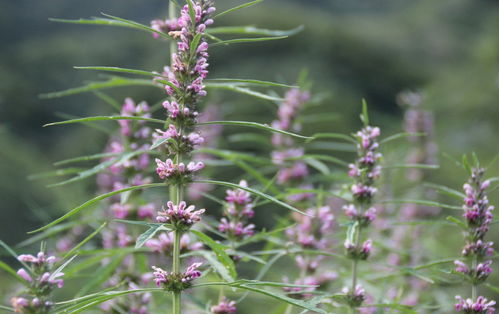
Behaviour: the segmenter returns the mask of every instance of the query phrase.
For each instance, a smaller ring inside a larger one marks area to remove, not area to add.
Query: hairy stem
[[[475,301],[477,297],[477,285],[474,283],[472,283],[472,300]],[[475,255],[473,256],[472,265],[472,269],[476,269],[477,265],[477,256]]]

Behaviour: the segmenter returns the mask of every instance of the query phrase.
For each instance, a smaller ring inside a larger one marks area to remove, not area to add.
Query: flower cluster
[[[188,5],[184,6],[181,11],[181,15],[175,23],[169,23],[176,26],[180,30],[172,30],[168,34],[177,39],[178,52],[172,54],[172,66],[165,68],[165,75],[168,79],[169,83],[164,86],[168,94],[177,100],[184,99],[186,104],[194,104],[198,97],[207,95],[204,89],[203,81],[207,74],[208,44],[202,36],[205,31],[207,26],[212,24],[213,20],[209,17],[215,10],[209,1],[200,1],[192,4],[194,13],[193,20],[191,18]]]
[[[225,298],[224,298],[216,305],[211,307],[211,313],[216,314],[235,314],[237,313],[236,302],[234,301],[230,301]]]
[[[380,129],[376,127],[367,126],[355,134],[358,141],[357,147],[359,156],[356,163],[349,165],[349,176],[355,179],[355,183],[351,187],[351,192],[355,203],[346,205],[343,208],[347,217],[358,224],[359,229],[366,227],[376,218],[376,208],[372,206],[372,200],[377,191],[374,185],[375,181],[380,175],[381,168],[378,163],[382,155],[377,150],[379,146],[376,140],[380,133]],[[367,259],[372,248],[372,240],[367,240],[360,246],[357,240],[347,239],[344,245],[347,251],[347,255],[353,259]]]
[[[152,178],[143,176],[143,171],[149,167],[150,161],[148,152],[151,133],[151,129],[144,125],[144,121],[126,120],[119,120],[121,137],[120,138],[112,137],[106,149],[111,156],[103,159],[104,163],[111,163],[109,171],[100,173],[97,178],[97,183],[102,193],[117,190],[136,185],[143,185],[151,182]],[[110,207],[112,215],[116,218],[123,219],[140,218],[138,219],[152,218],[154,205],[152,204],[145,204],[138,206],[132,206],[132,204],[124,204],[117,198],[113,198],[115,201]],[[150,117],[149,106],[144,102],[137,104],[130,98],[126,98],[121,111],[122,116]],[[126,153],[129,151],[134,153]]]
[[[169,154],[176,154],[178,153],[183,154],[190,153],[196,145],[197,146],[203,144],[205,140],[199,133],[193,132],[187,135],[181,134],[182,132],[176,128],[174,124],[170,124],[167,130],[163,131],[158,129],[156,131],[153,135],[154,141],[160,141],[165,142],[168,149]]]
[[[184,290],[190,287],[192,281],[200,277],[202,273],[197,269],[203,264],[199,263],[194,263],[188,267],[184,273],[178,273],[168,272],[156,266],[152,266],[153,270],[154,270],[153,274],[155,283],[159,287],[163,286],[167,291],[179,291]]]
[[[456,267],[455,271],[462,274],[469,279],[475,290],[477,285],[485,281],[492,272],[491,265],[493,261],[484,259],[493,255],[494,251],[493,247],[493,242],[486,242],[484,239],[493,218],[492,211],[495,207],[490,205],[485,191],[491,185],[489,180],[483,181],[484,169],[480,168],[473,168],[469,182],[463,185],[465,195],[463,208],[465,212],[463,215],[467,224],[466,244],[462,251],[463,256],[472,261],[471,265],[459,260],[454,261]],[[465,301],[459,297],[459,303],[455,305],[457,310],[467,313],[489,313],[493,310],[494,301],[488,302],[482,297],[478,297],[475,303],[470,299]]]
[[[282,184],[298,184],[298,187],[307,189],[311,186],[301,184],[301,180],[309,174],[308,166],[300,159],[304,153],[303,149],[295,147],[292,138],[286,135],[278,133],[274,133],[272,137],[272,144],[277,148],[272,154],[272,162],[280,168],[277,177],[277,183]],[[278,120],[272,121],[272,127],[282,130],[289,131],[298,131],[302,128],[296,121],[296,117],[304,105],[310,98],[309,92],[301,90],[297,88],[292,88],[286,92],[283,103],[279,106],[278,113]],[[312,195],[305,193],[293,195],[288,198],[292,201],[299,201],[310,197]]]
[[[167,223],[173,225],[175,229],[182,231],[187,230],[195,223],[201,220],[201,216],[205,211],[205,209],[196,210],[194,205],[187,206],[186,202],[182,201],[176,206],[172,201],[167,201],[167,207],[157,213],[156,221],[160,223]]]
[[[476,302],[469,298],[465,300],[459,296],[455,296],[458,303],[455,306],[456,311],[465,313],[476,314],[491,314],[495,312],[495,308],[493,306],[497,303],[494,301],[489,301],[485,298],[481,296],[477,298]]]
[[[238,241],[254,234],[254,224],[247,224],[247,220],[254,216],[253,205],[249,192],[241,189],[226,190],[227,195],[225,199],[227,203],[224,213],[225,217],[222,218],[218,227],[219,231],[226,234],[232,240]],[[248,187],[247,182],[243,180],[238,184],[243,187]]]
[[[51,292],[56,288],[62,288],[65,282],[61,278],[64,274],[60,272],[51,272],[56,259],[54,256],[48,256],[43,252],[39,252],[36,256],[23,254],[17,257],[19,261],[30,264],[29,269],[22,268],[18,270],[17,275],[25,280],[27,287],[26,296],[12,297],[11,303],[16,312],[27,313],[48,313],[53,304],[49,299]]]
[[[174,236],[171,232],[169,233],[162,233],[155,239],[151,239],[146,242],[145,246],[150,248],[154,252],[161,253],[159,252],[171,255],[173,250]],[[195,251],[201,249],[204,245],[200,242],[193,242],[188,234],[183,234],[180,240],[180,252]]]
[[[363,289],[361,285],[356,285],[355,289],[352,292],[352,290],[345,287],[342,291],[345,295],[346,296],[346,300],[351,307],[357,307],[361,305],[366,298],[366,294],[364,288]]]
[[[373,206],[373,198],[377,191],[374,185],[381,172],[381,168],[379,162],[382,156],[378,151],[379,146],[377,139],[381,133],[379,128],[366,125],[363,129],[356,133],[358,157],[355,163],[349,165],[349,170],[348,175],[354,179],[355,181],[351,188],[353,203],[344,206],[343,208],[347,217],[352,220],[344,245],[347,257],[353,260],[353,284],[351,289],[345,288],[346,300],[350,306],[355,307],[360,306],[365,298],[364,289],[356,283],[357,281],[356,275],[357,261],[367,259],[372,251],[372,240],[368,239],[361,243],[362,233],[362,229],[368,226],[376,217],[376,210]]]
[[[309,216],[300,216],[295,226],[286,230],[286,234],[290,240],[297,243],[305,250],[313,249],[323,251],[327,251],[331,246],[330,238],[334,230],[334,217],[332,210],[328,205],[316,208],[309,208],[306,212]],[[337,278],[337,273],[320,269],[321,263],[324,258],[324,255],[302,255],[298,254],[295,258],[296,263],[304,276],[293,282],[298,285],[309,285],[318,287],[323,286],[328,283]],[[299,287],[287,287],[285,291],[297,293],[304,289]],[[310,292],[315,290],[315,287],[307,287],[304,292]],[[302,297],[308,297],[310,293],[303,293]]]
[[[191,161],[186,166],[183,162],[176,164],[170,159],[168,159],[164,162],[157,158],[156,157],[155,161],[157,165],[156,172],[161,179],[167,179],[176,183],[184,184],[191,181],[191,178],[194,172],[196,172],[204,168],[204,163],[200,162],[195,162]]]

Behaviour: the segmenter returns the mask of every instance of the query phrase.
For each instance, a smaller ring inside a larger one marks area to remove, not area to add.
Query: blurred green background
[[[312,92],[326,95],[320,107],[313,108],[314,112],[337,112],[341,118],[325,125],[306,126],[304,133],[311,134],[317,131],[352,132],[360,126],[358,116],[362,97],[369,103],[373,124],[380,126],[386,135],[401,131],[403,112],[395,102],[396,94],[405,89],[421,90],[425,95],[424,107],[435,112],[437,139],[441,151],[457,158],[463,153],[475,151],[486,164],[498,153],[499,111],[499,1],[488,0],[267,0],[260,4],[219,19],[217,25],[253,25],[274,29],[290,29],[304,24],[304,31],[286,40],[218,47],[211,50],[211,77],[238,77],[293,83],[301,70],[307,68],[313,84]],[[28,237],[25,233],[94,195],[94,179],[54,189],[45,188],[47,181],[27,179],[30,174],[53,170],[53,161],[100,152],[108,139],[105,133],[82,125],[42,128],[43,124],[71,116],[109,114],[110,108],[90,93],[57,99],[41,100],[38,94],[82,85],[83,81],[98,78],[98,73],[73,70],[73,66],[101,65],[160,71],[169,58],[166,43],[154,39],[146,33],[117,28],[50,23],[48,17],[75,19],[97,16],[102,12],[148,24],[151,19],[166,17],[167,0],[93,0],[79,1],[57,0],[32,1],[26,0],[0,0],[0,100],[0,198],[1,204],[0,239],[12,245]],[[224,104],[224,114],[235,119],[270,123],[275,115],[275,107],[253,98],[228,93],[212,96],[210,101]],[[440,157],[441,168],[434,173],[434,180],[459,189],[465,177],[448,158]],[[121,88],[108,92],[120,101],[127,96],[156,103],[162,93],[146,88]],[[222,0],[215,3],[220,10],[243,2]],[[498,164],[490,170],[490,176],[499,176]],[[491,196],[492,201],[498,204],[498,197]],[[461,243],[456,234],[456,249]],[[252,150],[248,145],[239,149]]]

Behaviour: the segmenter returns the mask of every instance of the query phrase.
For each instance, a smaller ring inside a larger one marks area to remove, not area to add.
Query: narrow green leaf
[[[213,82],[219,81],[231,83],[242,83],[250,85],[257,85],[274,87],[293,88],[297,88],[297,86],[287,85],[285,84],[259,80],[249,79],[244,79],[224,78],[216,78],[214,79],[207,79],[206,82],[208,82],[215,81]]]
[[[67,165],[65,164],[80,162],[93,160],[100,159],[108,157],[115,157],[121,154],[119,153],[99,153],[97,154],[89,155],[72,158],[59,161],[54,163],[54,166],[56,166]]]
[[[113,221],[127,224],[145,226],[150,227],[161,226],[165,226],[165,228],[172,229],[173,227],[172,225],[160,223],[156,223],[144,221],[132,220],[114,219],[113,220]]]
[[[285,131],[275,128],[269,126],[265,124],[255,123],[257,122],[237,121],[208,121],[210,122],[206,122],[198,123],[198,125],[224,125],[243,126],[261,129],[264,130],[276,133],[279,133],[298,138],[306,139],[310,139],[310,137],[305,136]]]
[[[67,90],[42,94],[38,97],[45,99],[55,98],[88,92],[92,92],[98,90],[117,87],[134,86],[152,86],[156,87],[152,81],[153,80],[134,79],[119,77],[113,77],[106,81],[101,81],[91,82],[86,85],[80,87],[72,88]]]
[[[127,120],[136,120],[149,122],[161,124],[164,124],[164,121],[162,120],[150,118],[134,116],[93,116],[95,117],[90,117],[75,119],[68,120],[56,122],[45,124],[44,127],[51,126],[78,123],[96,121],[104,121]]]
[[[425,264],[417,266],[411,267],[415,270],[419,270],[429,268],[440,265],[445,264],[453,263],[457,258],[449,258],[447,259],[446,259],[435,261]]]
[[[64,254],[65,255],[61,258],[65,259],[69,256],[73,255],[76,251],[98,234],[107,224],[107,222],[104,222],[93,232],[84,239],[70,250]]]
[[[419,312],[412,310],[411,306],[395,303],[382,303],[378,304],[367,304],[363,306],[360,307],[363,308],[372,308],[372,307],[384,309],[388,308],[390,309],[394,309],[400,311],[402,312],[400,313],[412,313],[416,314]]]
[[[115,271],[118,266],[119,266],[126,255],[122,254],[121,255],[115,256],[109,263],[93,272],[92,279],[85,283],[83,287],[77,292],[76,296],[81,296],[104,283]]]
[[[460,227],[464,230],[467,230],[467,225],[458,219],[454,217],[450,216],[449,215],[446,219],[446,220],[451,222]]]
[[[4,242],[1,239],[0,241],[0,246],[4,248],[8,253],[23,265],[26,270],[26,271],[31,272],[31,268],[23,261],[18,259],[18,254]]]
[[[14,313],[16,312],[14,308],[9,307],[1,305],[0,304],[0,309],[10,312]]]
[[[206,86],[207,89],[215,88],[213,89],[223,89],[243,94],[252,96],[257,98],[262,99],[278,102],[284,101],[283,100],[283,98],[266,94],[252,90],[248,88],[242,87],[240,85],[233,83],[214,83],[206,82],[205,86]]]
[[[233,26],[213,27],[208,29],[207,32],[210,34],[227,34],[231,35],[238,34],[252,35],[271,36],[291,36],[301,32],[304,28],[303,24],[293,29],[287,30],[274,30],[257,28],[253,26]]]
[[[196,52],[199,44],[201,40],[203,34],[199,33],[197,34],[196,34],[192,41],[190,45],[190,52],[191,58],[195,58],[197,54]]]
[[[171,36],[162,32],[153,29],[145,25],[135,22],[128,21],[121,19],[114,18],[112,19],[97,18],[87,19],[70,20],[66,19],[50,18],[49,20],[54,22],[58,22],[76,24],[100,25],[113,26],[132,28],[157,34],[162,37],[166,39],[171,39]]]
[[[194,25],[196,25],[196,15],[195,13],[193,4],[191,0],[186,0],[188,6],[189,14],[191,20],[191,24]]]
[[[40,173],[35,174],[28,176],[28,180],[36,180],[54,177],[63,176],[78,173],[85,170],[84,168],[78,168],[70,167],[72,168],[61,169]]]
[[[228,281],[233,281],[237,276],[237,274],[234,262],[226,252],[226,247],[215,241],[207,235],[199,231],[191,229],[190,232],[196,235],[196,237],[209,247],[210,247],[217,257],[218,259],[224,266],[227,269],[232,280]]]
[[[430,188],[432,188],[438,191],[439,193],[454,197],[457,199],[461,200],[464,199],[465,195],[465,194],[459,191],[453,189],[446,186],[441,185],[432,183],[425,183],[424,185]]]
[[[419,164],[392,164],[394,165],[389,165],[383,166],[383,169],[403,168],[411,168],[430,169],[437,169],[441,166],[437,165]]]
[[[241,189],[249,192],[272,202],[288,209],[306,216],[310,216],[310,215],[304,212],[300,211],[300,210],[273,197],[256,190],[246,187],[241,186],[236,184],[227,182],[210,180],[194,180],[194,182],[212,184],[224,186],[232,188]]]
[[[67,180],[57,183],[49,185],[48,187],[56,187],[68,184],[74,182],[79,181],[94,175],[116,164],[121,164],[127,161],[131,158],[138,155],[143,154],[148,152],[146,151],[139,150],[132,152],[126,152],[119,155],[118,157],[107,160],[95,166],[94,167],[78,173],[78,175]]]
[[[216,46],[232,44],[237,43],[249,43],[267,41],[278,40],[287,38],[290,36],[276,36],[274,37],[267,37],[247,38],[240,38],[234,39],[224,40],[220,42],[213,43],[212,42],[211,47],[216,47]]]
[[[25,285],[29,284],[28,283],[18,275],[16,271],[13,269],[7,264],[2,261],[0,261],[0,269],[2,269],[17,279],[17,280]]]
[[[167,228],[161,224],[160,225],[156,225],[151,227],[146,231],[138,236],[138,237],[135,244],[135,248],[139,248],[143,246],[148,240],[155,236],[156,233],[160,231],[167,231],[169,232],[173,230]]]
[[[391,141],[398,139],[407,137],[426,136],[426,133],[410,133],[404,132],[402,133],[398,133],[391,136],[387,137],[380,141],[380,144],[385,144]]]
[[[315,169],[321,173],[325,175],[329,175],[330,173],[328,166],[326,165],[322,162],[314,158],[310,157],[308,158],[303,158],[303,161],[311,167]]]
[[[311,136],[313,137],[309,140],[307,141],[312,141],[321,138],[332,138],[345,140],[345,141],[356,144],[357,142],[351,137],[345,134],[337,133],[318,133]]]
[[[213,17],[214,19],[220,17],[224,15],[241,9],[246,8],[259,3],[263,1],[264,0],[256,0],[243,4],[242,4],[227,10],[220,13],[219,13]]]
[[[172,39],[172,37],[167,34],[164,33],[156,30],[148,26],[139,23],[134,21],[129,20],[114,16],[103,13],[100,13],[103,15],[113,20],[116,20],[131,26],[132,27],[157,34],[167,39]]]
[[[164,75],[158,73],[140,70],[123,68],[118,67],[98,66],[75,66],[74,69],[89,70],[103,71],[110,72],[114,72],[132,74],[145,76],[156,77],[162,77],[167,79],[167,77],[163,76]]]
[[[348,166],[348,163],[338,158],[331,156],[327,155],[315,154],[307,154],[295,159],[305,159],[303,160],[312,159],[321,160],[326,161],[343,166]]]
[[[365,99],[362,99],[362,113],[360,116],[361,121],[363,122],[364,126],[368,126],[369,124],[369,118],[368,114],[367,103]]]
[[[121,106],[116,100],[104,93],[99,91],[94,91],[93,93],[99,98],[110,105],[115,109],[118,111],[121,111]]]
[[[394,200],[390,200],[382,201],[382,203],[389,204],[414,204],[427,206],[432,207],[438,207],[445,208],[449,209],[462,210],[462,207],[450,205],[445,204],[433,201],[417,200],[405,199],[407,200],[400,200],[396,199]]]
[[[49,278],[49,280],[51,280],[55,279],[58,273],[62,272],[66,266],[70,264],[77,256],[78,255],[74,255],[57,268],[55,271],[53,271]],[[65,257],[67,256],[66,254]]]
[[[32,231],[28,232],[29,234],[39,232],[47,229],[69,218],[78,213],[82,210],[102,200],[110,197],[124,192],[155,187],[162,187],[166,186],[166,183],[155,183],[151,184],[148,184],[136,186],[129,187],[122,189],[103,194],[92,199],[72,209],[67,213],[48,224],[42,227]]]

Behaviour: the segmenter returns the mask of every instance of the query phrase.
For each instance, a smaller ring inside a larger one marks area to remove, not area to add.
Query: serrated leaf
[[[232,281],[237,278],[237,274],[234,262],[226,252],[227,247],[215,241],[207,235],[199,231],[191,229],[190,232],[196,235],[196,237],[209,247],[210,247],[217,257],[218,259],[224,266],[228,271],[229,274],[232,279],[227,281]],[[231,278],[226,278],[229,279]]]
[[[122,189],[114,191],[95,197],[88,201],[72,209],[67,213],[48,224],[42,227],[32,231],[28,232],[29,234],[34,233],[45,230],[69,218],[78,213],[82,210],[102,200],[110,197],[124,192],[155,187],[162,187],[166,186],[166,183],[154,183],[152,184],[148,184],[136,186],[129,187]]]

